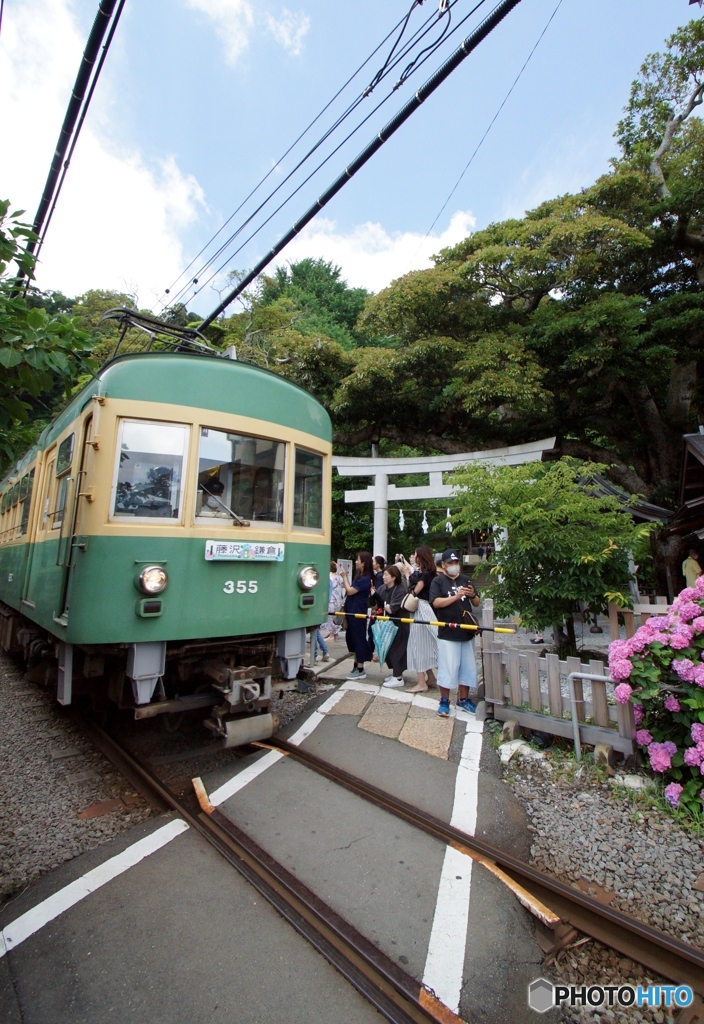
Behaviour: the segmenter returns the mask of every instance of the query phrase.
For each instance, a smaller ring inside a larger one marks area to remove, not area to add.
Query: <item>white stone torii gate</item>
[[[553,450],[556,438],[552,438],[490,450],[455,455],[395,458],[333,456],[333,465],[341,476],[372,476],[374,483],[366,488],[345,492],[345,503],[374,501],[373,553],[387,557],[388,511],[388,500],[410,501],[409,500],[453,497],[454,484],[444,482],[443,475],[471,462],[511,465],[517,465],[541,460],[543,452]],[[389,483],[389,477],[412,473],[429,474],[429,485],[399,487]]]

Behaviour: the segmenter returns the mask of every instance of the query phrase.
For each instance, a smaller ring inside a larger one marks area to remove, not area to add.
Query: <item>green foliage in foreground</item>
[[[574,645],[572,614],[578,601],[586,602],[590,610],[604,612],[610,599],[628,604],[629,564],[628,553],[646,528],[635,525],[616,497],[603,497],[589,480],[607,468],[597,464],[584,464],[565,458],[556,462],[527,464],[520,466],[469,465],[457,473],[458,492],[453,517],[455,531],[494,527],[496,544],[492,572],[497,584],[492,595],[499,615],[519,613],[526,625],[539,629],[566,623],[569,642]]]
[[[23,251],[23,243],[33,236],[29,226],[20,221],[21,211],[10,212],[10,201],[0,201],[0,369],[0,460],[5,463],[18,455],[37,434],[30,426],[30,415],[36,429],[41,425],[40,399],[52,395],[59,381],[67,393],[78,374],[92,371],[93,363],[89,356],[86,333],[80,330],[74,318],[61,313],[51,315],[43,308],[32,307],[20,290],[14,287],[15,278],[9,267],[21,268],[28,280],[33,276],[35,260]]]

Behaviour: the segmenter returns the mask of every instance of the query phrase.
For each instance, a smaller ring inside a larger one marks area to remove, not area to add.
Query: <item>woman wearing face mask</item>
[[[353,614],[367,614],[373,577],[372,556],[370,552],[362,551],[357,554],[355,564],[356,574],[351,584],[346,571],[342,570],[341,575],[346,595],[344,611],[348,613],[346,620],[346,637],[348,649],[354,656],[355,660],[353,669],[347,676],[348,680],[362,679],[366,678],[364,663],[372,658],[373,644],[368,631],[368,620],[354,618]]]

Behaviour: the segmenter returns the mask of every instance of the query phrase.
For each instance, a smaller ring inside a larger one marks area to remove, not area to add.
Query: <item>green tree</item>
[[[31,412],[36,412],[37,403],[53,394],[58,380],[67,393],[78,374],[92,372],[93,362],[90,357],[87,333],[80,330],[76,320],[63,313],[51,315],[41,306],[32,306],[16,287],[13,268],[21,268],[27,279],[32,280],[35,262],[23,249],[23,242],[32,237],[31,229],[20,220],[22,211],[10,212],[10,203],[3,200],[0,204],[0,365],[3,371],[0,387],[0,458],[6,464],[37,436],[29,422]]]
[[[553,625],[557,647],[575,649],[573,613],[582,600],[592,612],[604,612],[610,599],[628,604],[629,553],[648,527],[637,526],[616,498],[602,495],[590,481],[596,474],[605,472],[605,467],[564,458],[556,462],[513,466],[469,465],[457,473],[458,492],[453,513],[453,526],[457,532],[493,527],[497,540],[492,569],[495,584],[492,594],[499,615],[518,613],[527,626],[541,629]]]

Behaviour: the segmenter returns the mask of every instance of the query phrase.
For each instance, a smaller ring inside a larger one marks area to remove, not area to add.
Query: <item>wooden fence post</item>
[[[610,601],[608,608],[609,608],[609,623],[611,640],[614,641],[619,639],[618,605]]]

